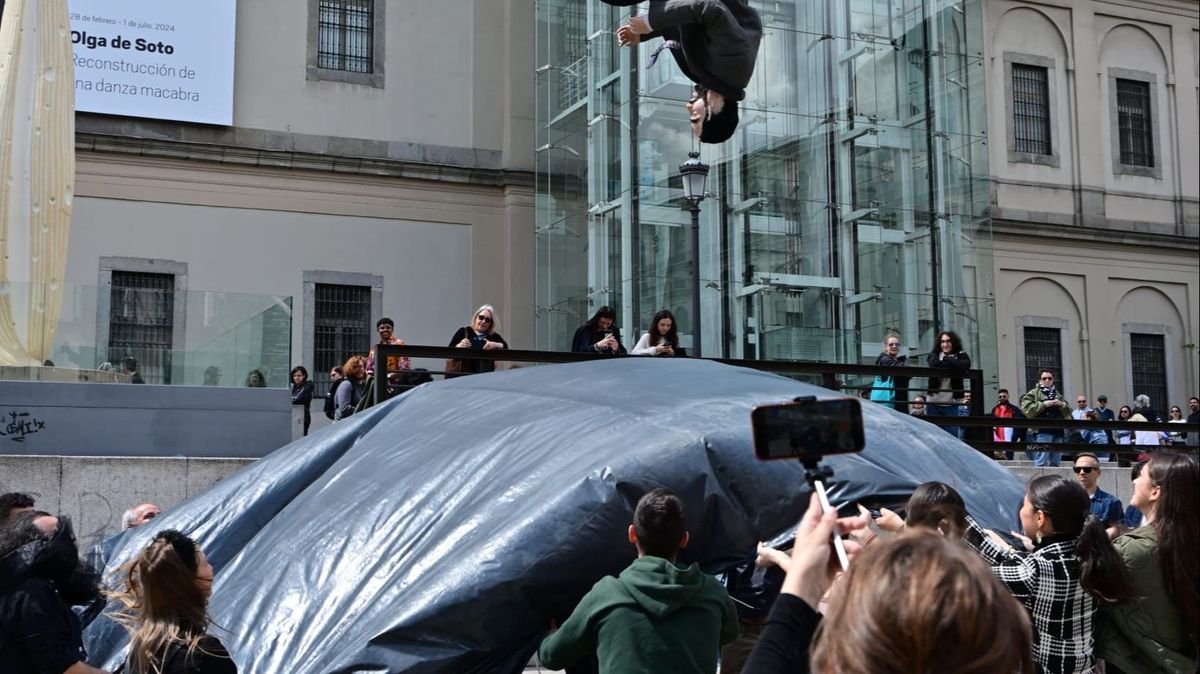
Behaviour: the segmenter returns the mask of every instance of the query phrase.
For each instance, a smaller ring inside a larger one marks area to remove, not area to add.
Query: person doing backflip
[[[738,125],[738,102],[745,98],[745,88],[752,77],[762,33],[761,16],[744,0],[650,0],[647,15],[632,16],[615,32],[621,46],[633,46],[658,36],[665,40],[650,57],[652,65],[663,48],[670,50],[683,74],[696,85],[687,108],[693,133],[704,143],[720,144],[732,136]],[[636,0],[601,0],[611,6],[629,6],[638,4]]]

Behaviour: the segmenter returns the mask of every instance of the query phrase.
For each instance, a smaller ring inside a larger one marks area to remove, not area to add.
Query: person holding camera
[[[590,320],[576,331],[572,340],[572,352],[581,353],[625,354],[626,350],[622,343],[619,329],[615,325],[616,314],[612,306],[602,306],[595,313]]]
[[[1020,407],[1027,418],[1058,419],[1071,419],[1071,409],[1055,386],[1055,374],[1049,370],[1042,370],[1039,374],[1039,383],[1021,398]],[[1032,442],[1043,446],[1037,451],[1026,450],[1026,455],[1032,459],[1036,467],[1057,466],[1061,460],[1062,453],[1049,451],[1048,444],[1062,443],[1063,433],[1060,429],[1029,429],[1026,435],[1033,434]]]
[[[809,671],[824,674],[872,674],[885,671],[924,671],[952,674],[967,672],[997,672],[1034,674],[1029,618],[1018,604],[973,552],[954,539],[921,529],[884,539],[871,539],[865,548],[846,540],[853,562],[830,593],[839,566],[829,541],[836,532],[849,533],[867,526],[867,517],[839,518],[834,510],[824,514],[815,492],[799,526],[782,591],[742,674],[778,674]],[[826,592],[830,595],[824,619],[816,609]]]
[[[669,357],[686,357],[686,352],[679,344],[675,318],[670,311],[664,309],[656,313],[652,319],[650,329],[643,334],[631,352],[632,355]]]

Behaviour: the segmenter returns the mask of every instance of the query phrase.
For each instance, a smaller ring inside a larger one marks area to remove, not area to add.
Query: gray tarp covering
[[[525,368],[428,384],[279,450],[126,536],[109,563],[110,571],[148,543],[157,530],[174,527],[195,535],[217,570],[211,609],[221,635],[242,672],[515,672],[525,666],[554,616],[561,623],[584,593],[604,574],[617,574],[636,555],[625,536],[636,500],[648,489],[667,485],[684,497],[692,539],[680,559],[716,572],[752,555],[757,540],[786,537],[800,517],[809,497],[798,463],[757,461],[752,451],[748,412],[757,404],[783,402],[800,395],[835,396],[831,391],[756,371],[689,359],[624,358],[607,361]],[[1008,471],[926,422],[864,402],[865,452],[832,458],[831,501],[901,503],[920,482],[936,479],[955,485],[982,524],[1007,532],[1023,488]],[[88,647],[95,664],[114,668],[125,645],[104,618],[88,628]]]

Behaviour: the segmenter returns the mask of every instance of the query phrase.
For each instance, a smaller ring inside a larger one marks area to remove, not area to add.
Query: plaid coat
[[[992,568],[995,575],[1028,610],[1033,624],[1034,659],[1040,671],[1050,674],[1090,674],[1094,673],[1093,632],[1098,606],[1096,601],[1080,584],[1081,569],[1074,552],[1075,540],[1056,538],[1045,541],[1031,553],[1015,551],[993,541],[972,518],[968,518],[968,529],[965,539]]]

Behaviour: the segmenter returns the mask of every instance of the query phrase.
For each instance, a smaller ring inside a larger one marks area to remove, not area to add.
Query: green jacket
[[[1114,544],[1134,579],[1140,600],[1132,604],[1120,606],[1103,606],[1100,611],[1095,634],[1096,654],[1124,671],[1145,674],[1171,673],[1192,674],[1197,671],[1196,644],[1189,644],[1183,619],[1167,594],[1156,555],[1156,530],[1151,526],[1143,526],[1115,539]]]
[[[1030,419],[1035,419],[1041,417],[1043,413],[1048,412],[1051,419],[1056,414],[1064,419],[1072,419],[1070,405],[1064,405],[1056,409],[1044,407],[1045,396],[1036,386],[1021,397],[1019,406],[1023,414]],[[1047,429],[1047,432],[1063,435],[1063,431],[1059,429]],[[1030,436],[1039,432],[1034,428],[1029,428],[1026,433]],[[1062,399],[1061,391],[1058,398]]]
[[[720,646],[737,638],[738,624],[734,604],[721,584],[701,571],[696,564],[685,568],[659,557],[645,556],[636,560],[617,577],[607,576],[596,583],[561,627],[542,642],[538,654],[542,665],[550,669],[562,669],[593,653],[598,656],[601,673],[631,673],[714,674]]]

